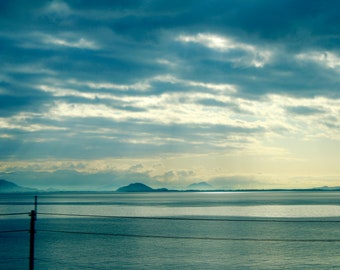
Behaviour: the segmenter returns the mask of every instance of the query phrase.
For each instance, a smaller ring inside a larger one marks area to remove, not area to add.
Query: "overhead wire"
[[[16,230],[4,230],[0,231],[0,234],[9,233],[26,232],[30,231],[27,229],[18,229]],[[18,212],[14,213],[1,213],[0,216],[8,216],[25,215],[29,215],[29,213],[27,212]]]
[[[0,231],[0,233],[10,233],[23,232],[27,232],[30,230],[26,229],[22,229],[20,230],[8,230]]]
[[[125,237],[148,238],[174,239],[193,240],[204,240],[215,241],[213,240],[222,241],[248,241],[269,242],[340,242],[340,239],[286,239],[264,238],[246,238],[212,237],[190,236],[180,236],[158,235],[148,235],[132,234],[110,233],[88,232],[75,231],[59,230],[55,230],[39,229],[38,231],[42,232],[61,233],[72,234],[91,235],[104,236]]]
[[[39,229],[35,231],[37,232],[56,233],[103,236],[139,238],[162,239],[192,240],[211,241],[237,241],[260,242],[283,242],[306,243],[319,243],[323,242],[334,243],[339,243],[340,239],[287,239],[273,238],[231,237],[215,237],[193,236],[160,235],[117,233],[107,233],[83,231],[61,230],[43,229]],[[307,219],[275,219],[267,218],[269,219],[247,218],[213,218],[191,217],[142,216],[118,216],[104,215],[82,214],[61,213],[39,212],[38,215],[53,216],[78,217],[100,218],[119,219],[130,219],[153,220],[193,221],[229,222],[265,222],[288,223],[339,223],[340,220],[332,219],[323,220]],[[20,229],[16,230],[6,230],[0,231],[0,234],[11,233],[26,232],[30,231],[27,229]],[[0,214],[0,216],[28,215],[30,213],[6,213]],[[35,260],[43,262],[53,262],[51,259],[35,258]],[[95,269],[99,269],[88,265],[82,268]],[[55,263],[60,264],[60,262],[55,261]],[[73,265],[77,267],[81,265]],[[11,260],[9,257],[7,261]]]
[[[21,212],[17,213],[1,213],[0,216],[8,216],[23,215],[27,215],[30,213],[26,212]]]
[[[267,222],[290,223],[340,223],[340,220],[335,220],[331,219],[327,220],[313,220],[305,219],[307,220],[287,219],[251,219],[247,218],[243,219],[227,218],[210,218],[188,217],[171,217],[149,216],[116,216],[104,215],[82,214],[60,213],[39,212],[39,215],[59,216],[78,217],[106,218],[119,219],[134,219],[157,220],[175,220],[182,221],[180,220],[187,221],[206,221],[229,222]]]
[[[340,242],[340,239],[277,239],[269,238],[271,239],[259,238],[238,238],[216,237],[206,237],[184,236],[155,235],[124,234],[116,233],[85,232],[78,231],[58,230],[43,230],[42,228],[41,232],[61,233],[91,235],[111,236],[118,237],[127,237],[150,238],[176,239],[199,240],[208,240],[241,241],[252,241],[275,242]],[[186,217],[156,217],[134,216],[121,216],[99,215],[81,214],[59,213],[51,213],[43,212],[39,215],[63,216],[74,217],[108,218],[113,219],[133,219],[156,220],[164,220],[187,221],[198,221],[241,222],[340,222],[340,220],[297,220],[275,219],[250,219],[218,218],[208,218]]]

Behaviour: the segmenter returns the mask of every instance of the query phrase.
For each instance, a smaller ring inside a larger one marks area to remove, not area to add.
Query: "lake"
[[[176,192],[142,193],[47,193],[38,195],[38,212],[36,224],[35,247],[35,269],[273,269],[340,269],[340,192],[262,191],[264,192]],[[0,269],[28,269],[29,241],[29,232],[15,230],[28,230],[30,221],[28,214],[34,207],[34,196],[27,194],[10,195],[2,194],[0,198]],[[6,215],[17,212],[17,215]]]

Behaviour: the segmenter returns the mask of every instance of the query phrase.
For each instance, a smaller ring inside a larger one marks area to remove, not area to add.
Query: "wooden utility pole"
[[[35,210],[32,210],[30,214],[31,219],[30,220],[30,248],[29,265],[29,270],[34,270],[34,255],[35,237],[35,225],[36,215]]]
[[[35,238],[35,224],[37,212],[37,196],[35,196],[35,210],[32,210],[30,214],[30,245],[29,264],[29,270],[34,270],[34,256]]]

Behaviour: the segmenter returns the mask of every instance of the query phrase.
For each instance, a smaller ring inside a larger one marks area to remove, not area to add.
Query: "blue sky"
[[[339,1],[251,1],[157,1],[153,0],[129,1],[5,1],[0,1],[0,173],[1,177],[26,186],[85,189],[89,188],[110,189],[132,182],[143,182],[155,187],[185,188],[189,183],[206,181],[217,188],[297,188],[340,185],[340,36]]]

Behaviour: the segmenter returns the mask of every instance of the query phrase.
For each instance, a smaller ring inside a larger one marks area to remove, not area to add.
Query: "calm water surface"
[[[222,269],[340,269],[340,192],[267,192],[193,193],[178,192],[174,193],[52,194],[38,195],[38,219],[36,223],[36,254],[35,269]],[[0,233],[0,269],[28,269],[29,239],[28,231],[15,233]],[[33,209],[33,195],[0,195],[0,214],[27,212]],[[0,231],[29,229],[29,218],[26,214],[15,216],[0,216]],[[89,217],[72,215],[93,215]],[[117,216],[112,219],[107,216]]]

